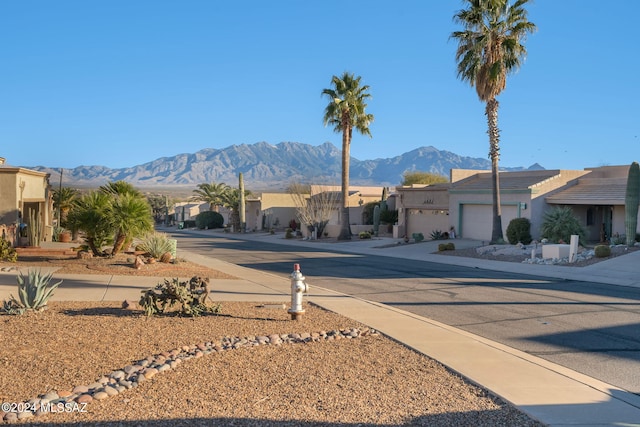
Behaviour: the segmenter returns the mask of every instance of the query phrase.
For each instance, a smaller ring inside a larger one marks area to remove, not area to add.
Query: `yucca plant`
[[[20,271],[17,277],[19,301],[11,294],[9,303],[14,307],[17,312],[22,313],[28,310],[39,311],[44,310],[55,289],[62,283],[62,280],[54,284],[50,284],[52,273],[44,274],[39,270],[29,270],[27,278]]]
[[[164,233],[155,232],[146,236],[145,238],[138,246],[139,249],[147,253],[152,257],[160,260],[163,255],[169,252],[172,252],[173,248],[172,242],[170,240],[168,235]]]

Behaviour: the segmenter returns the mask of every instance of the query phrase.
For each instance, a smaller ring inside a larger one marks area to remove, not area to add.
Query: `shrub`
[[[371,239],[372,234],[368,231],[364,231],[359,233],[359,238],[362,239]]]
[[[531,244],[532,238],[530,233],[531,225],[531,221],[527,218],[515,218],[510,221],[506,231],[507,237],[510,244],[514,245],[520,242],[525,245]]]
[[[561,240],[565,242],[569,242],[572,235],[578,235],[580,243],[584,243],[585,232],[578,219],[569,207],[556,207],[551,210],[546,212],[543,217],[543,222],[541,226],[541,231],[542,237],[546,238],[551,242],[557,243]]]
[[[287,228],[285,232],[285,238],[290,239],[294,237],[294,233],[293,235],[294,229],[290,228]]]
[[[206,300],[209,295],[209,279],[196,276],[187,281],[180,282],[178,278],[170,280],[165,279],[163,283],[158,284],[155,288],[142,291],[143,294],[138,304],[144,309],[147,316],[165,313],[166,309],[172,307],[176,304],[180,306],[179,314],[190,316],[199,316],[206,312],[213,313],[219,313],[221,308],[220,304],[209,306],[206,304]]]
[[[450,250],[455,250],[455,244],[451,242],[447,243],[442,243],[438,245],[438,251],[440,252]]]
[[[145,237],[145,238],[136,248],[148,254],[153,258],[160,259],[167,253],[173,252],[174,246],[166,233],[154,232]]]
[[[611,255],[611,250],[610,246],[606,245],[599,245],[595,246],[594,251],[595,257],[599,258],[603,258],[608,257]]]
[[[414,233],[412,234],[412,238],[413,238],[415,242],[420,242],[424,240],[424,236],[423,233],[419,232],[421,233]]]
[[[16,262],[18,257],[17,253],[8,241],[0,238],[0,260],[3,260],[11,262]]]
[[[397,223],[398,219],[398,210],[392,210],[384,209],[386,210],[381,210],[380,215],[380,222],[383,223],[389,224],[393,224]]]
[[[212,211],[205,211],[200,213],[196,217],[195,222],[195,226],[199,229],[211,229],[222,228],[224,223],[224,218],[220,213]]]
[[[50,284],[52,273],[42,274],[40,270],[30,270],[26,279],[21,271],[17,277],[19,302],[12,294],[9,301],[3,303],[3,310],[11,314],[21,314],[28,310],[41,311],[45,309],[48,301],[53,294],[54,290],[62,283],[62,280],[54,284]]]

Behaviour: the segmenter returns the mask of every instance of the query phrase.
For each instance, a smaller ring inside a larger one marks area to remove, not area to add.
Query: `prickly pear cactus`
[[[632,246],[635,242],[636,235],[640,192],[640,167],[637,162],[633,162],[629,168],[625,201],[625,221],[626,243],[628,246]]]

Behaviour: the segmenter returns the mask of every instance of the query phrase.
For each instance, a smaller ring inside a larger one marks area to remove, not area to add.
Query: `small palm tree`
[[[109,220],[111,225],[115,231],[115,238],[112,252],[113,256],[120,252],[125,242],[134,238],[142,236],[153,230],[153,217],[150,205],[143,197],[137,196],[134,194],[126,193],[115,196],[111,203],[109,211]]]
[[[85,239],[94,256],[99,256],[103,255],[102,247],[110,243],[113,238],[113,231],[109,219],[109,214],[111,207],[111,197],[106,193],[99,191],[93,191],[75,200],[73,206],[69,211],[68,222],[73,223],[75,228],[84,232]]]
[[[53,191],[54,211],[59,213],[59,226],[66,226],[66,221],[68,213],[72,207],[74,201],[78,195],[78,190],[73,188],[67,187],[63,187]]]
[[[328,98],[329,102],[325,109],[323,121],[325,126],[329,125],[333,126],[336,133],[342,133],[342,203],[341,230],[337,240],[351,240],[351,235],[349,220],[349,205],[348,201],[349,187],[350,145],[354,128],[362,134],[371,137],[369,126],[374,119],[373,115],[366,113],[367,101],[371,96],[368,92],[369,86],[360,84],[361,76],[355,77],[352,73],[344,72],[341,77],[333,76],[331,82],[333,87],[322,90],[322,95]]]
[[[213,183],[206,183],[198,184],[196,190],[193,190],[194,195],[189,199],[191,200],[209,203],[210,210],[218,212],[220,206],[223,206],[223,201],[227,194],[232,188],[224,183]]]
[[[528,33],[534,32],[537,26],[527,20],[527,12],[524,6],[529,0],[516,0],[511,6],[508,0],[464,0],[468,5],[468,9],[460,10],[454,17],[454,21],[462,25],[465,30],[452,32],[451,37],[458,41],[456,56],[458,77],[474,86],[481,101],[486,103],[485,113],[487,117],[490,148],[488,153],[492,163],[493,209],[492,242],[503,241],[498,167],[499,153],[498,102],[496,98],[505,88],[507,75],[517,70],[526,54],[526,49],[521,43]]]
[[[240,230],[241,225],[240,220],[240,190],[236,188],[229,187],[229,190],[222,194],[221,203],[225,208],[229,209],[230,213],[229,221],[233,226],[235,230]],[[244,191],[245,198],[253,195],[249,190],[248,190]]]

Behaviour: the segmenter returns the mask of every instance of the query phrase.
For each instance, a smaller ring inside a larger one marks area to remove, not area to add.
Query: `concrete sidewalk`
[[[312,287],[306,300],[370,326],[390,337],[438,361],[472,381],[490,390],[536,419],[550,426],[640,426],[640,396],[528,354],[469,333],[402,310],[321,288]],[[616,258],[587,267],[542,266],[482,260],[432,254],[438,248],[431,246],[434,242],[404,245],[396,245],[393,239],[331,243],[284,239],[282,235],[250,233],[243,235],[221,235],[217,237],[268,240],[274,243],[306,245],[327,250],[397,257],[559,278],[594,281],[631,286],[640,286],[637,275],[640,252]],[[236,276],[241,280],[216,280],[213,292],[215,301],[285,302],[289,307],[290,282],[278,276],[242,267],[178,249],[180,257]],[[55,275],[56,279],[63,279],[63,283],[54,296],[54,300],[121,301],[125,299],[139,299],[140,291],[158,284],[158,278],[147,277]],[[15,272],[0,272],[0,300],[7,299],[9,294],[16,291]],[[478,242],[456,239],[457,248],[478,246]],[[204,235],[212,231],[201,231]]]

